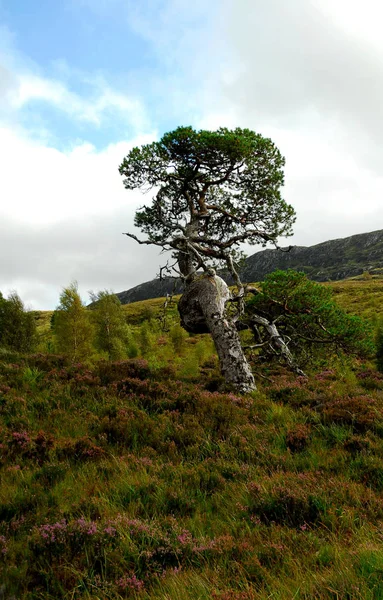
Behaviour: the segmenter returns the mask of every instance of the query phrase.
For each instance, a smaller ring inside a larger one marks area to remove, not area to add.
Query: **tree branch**
[[[233,244],[248,240],[249,238],[257,236],[261,238],[265,241],[269,241],[274,242],[274,238],[265,232],[257,230],[251,230],[253,231],[248,231],[242,234],[237,235],[230,238],[226,241],[221,241],[214,239],[198,236],[200,237],[191,238],[191,241],[196,242],[202,242],[207,245],[216,246],[219,248],[224,249],[230,248]]]
[[[165,249],[165,246],[169,245],[169,250],[171,246],[172,248],[171,242],[166,240],[167,241],[160,242],[148,240],[141,240],[136,236],[133,234],[125,232],[123,232],[123,235],[125,235],[133,239],[138,243],[141,245],[156,245]]]
[[[256,323],[263,326],[266,330],[270,336],[270,340],[286,361],[290,368],[294,371],[299,375],[306,377],[305,373],[298,367],[291,352],[283,338],[279,333],[276,325],[265,318],[257,315],[252,315],[252,320]]]

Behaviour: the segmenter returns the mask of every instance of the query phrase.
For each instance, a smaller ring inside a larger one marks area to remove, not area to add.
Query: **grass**
[[[341,307],[352,313],[358,314],[370,319],[375,323],[377,318],[383,316],[383,278],[377,276],[370,279],[361,277],[335,282],[331,282],[324,284],[332,287],[336,300]]]
[[[375,275],[370,278],[361,276],[341,281],[328,282],[323,285],[331,286],[337,302],[340,306],[350,312],[370,319],[374,322],[383,315],[383,276]],[[142,325],[144,321],[163,323],[168,328],[178,321],[177,302],[180,296],[174,296],[172,301],[164,311],[165,298],[157,298],[125,305],[123,307],[127,322],[133,328]],[[53,342],[50,327],[53,311],[35,311],[34,313],[41,342],[40,343],[41,348],[52,350]]]
[[[167,334],[160,331],[155,317],[162,301],[126,306],[128,320],[138,341],[142,335],[148,345],[143,356],[117,362],[97,361],[92,364],[70,364],[65,357],[43,353],[27,356],[4,352],[0,353],[0,596],[22,600],[94,599],[191,600],[342,599],[383,600],[383,377],[372,365],[331,355],[305,379],[296,377],[279,367],[263,366],[257,392],[243,397],[219,391],[221,382],[210,340],[180,336],[173,309]],[[337,296],[348,309],[353,306],[353,292],[364,298],[354,306],[371,315],[381,292],[374,291],[367,300],[360,290],[379,289],[380,281],[339,282]],[[49,342],[49,314],[39,318],[43,346]]]
[[[375,389],[365,394],[365,367],[355,366],[356,383],[350,394],[349,383],[338,379],[335,372],[314,375],[307,381],[297,380],[284,372],[275,373],[265,389],[245,398],[205,390],[203,375],[199,385],[175,373],[170,379],[143,360],[96,364],[91,370],[84,365],[62,367],[62,360],[37,356],[1,362],[1,437],[2,451],[0,505],[1,580],[9,597],[26,598],[295,598],[382,598],[380,573],[382,566],[381,536],[383,479],[383,383],[378,375]],[[364,402],[373,409],[374,419],[370,420]],[[347,406],[333,400],[345,397],[349,398]]]

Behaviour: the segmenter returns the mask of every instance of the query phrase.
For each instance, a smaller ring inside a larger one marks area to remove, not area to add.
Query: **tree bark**
[[[191,282],[187,287],[179,302],[178,307],[181,318],[181,325],[190,333],[211,333],[219,358],[221,371],[227,383],[231,385],[240,393],[246,393],[256,390],[255,380],[243,351],[236,326],[226,315],[226,304],[231,296],[229,288],[221,278],[214,274],[208,273]]]
[[[270,341],[273,346],[275,346],[287,363],[289,367],[299,375],[306,377],[305,373],[300,369],[296,363],[294,358],[283,338],[279,333],[275,323],[269,321],[265,318],[258,316],[253,315],[252,317],[253,321],[260,325],[264,326],[270,337]]]
[[[196,270],[194,265],[195,257],[186,243],[184,247],[179,249],[177,258],[180,271],[183,276],[186,283],[189,283],[195,279],[196,275]],[[193,219],[185,226],[185,236],[188,238],[192,237],[198,234],[198,220]]]

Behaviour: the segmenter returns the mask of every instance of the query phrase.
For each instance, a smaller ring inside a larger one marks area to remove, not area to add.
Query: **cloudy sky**
[[[298,216],[294,236],[288,243],[309,245],[330,239],[383,228],[383,38],[381,31],[383,9],[378,0],[167,0],[0,0],[0,290],[5,294],[15,288],[28,305],[36,309],[55,308],[62,287],[77,279],[85,299],[87,290],[112,289],[119,292],[154,277],[163,261],[156,249],[139,246],[121,233],[133,230],[133,211],[149,198],[124,190],[117,168],[130,148],[155,139],[181,124],[198,128],[247,127],[272,138],[286,158],[284,197],[295,207]]]

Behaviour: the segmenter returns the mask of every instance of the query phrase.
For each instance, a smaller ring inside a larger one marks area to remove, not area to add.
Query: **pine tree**
[[[153,345],[153,337],[151,329],[150,322],[148,321],[144,321],[141,326],[139,332],[139,343],[142,355],[145,356],[150,353]]]
[[[170,330],[169,334],[170,340],[172,344],[174,350],[177,355],[181,355],[185,347],[185,341],[188,336],[187,332],[178,324],[175,324]]]
[[[74,361],[88,359],[93,353],[92,345],[94,334],[93,326],[90,320],[88,312],[79,295],[76,281],[66,288],[64,288],[60,296],[60,303],[55,312],[55,316],[53,320],[53,327],[58,351],[67,355]]]
[[[236,325],[238,315],[231,315],[227,309],[235,300],[239,316],[243,310],[244,287],[241,282],[235,264],[239,260],[240,243],[257,244],[276,243],[280,236],[290,235],[295,216],[294,209],[283,200],[280,191],[284,181],[283,169],[284,159],[272,141],[248,129],[229,130],[223,127],[215,131],[195,130],[191,127],[180,127],[163,135],[159,141],[132,149],[122,162],[119,169],[126,189],[153,190],[155,194],[150,205],[143,206],[135,214],[135,224],[145,236],[143,240],[131,233],[126,234],[141,244],[153,244],[171,252],[177,263],[176,271],[181,275],[186,287],[178,306],[182,327],[192,334],[211,333],[220,361],[221,371],[227,382],[239,392],[248,392],[256,389],[254,377],[242,348]],[[228,270],[237,286],[237,296],[233,298],[228,286],[216,272],[217,266]]]

